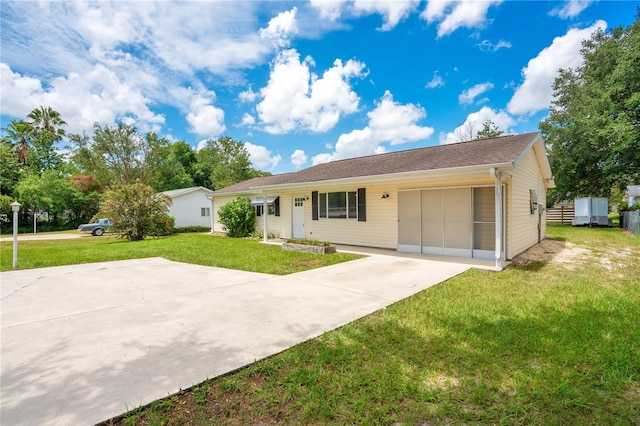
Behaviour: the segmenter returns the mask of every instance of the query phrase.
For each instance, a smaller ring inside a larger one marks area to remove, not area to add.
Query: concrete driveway
[[[186,264],[155,258],[5,272],[1,273],[1,425],[31,425],[94,424],[219,375],[252,363],[364,316],[458,274],[471,267],[461,264],[374,254],[359,260],[286,276],[277,276]]]

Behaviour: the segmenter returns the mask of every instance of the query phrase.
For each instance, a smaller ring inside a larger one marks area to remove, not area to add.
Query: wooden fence
[[[574,217],[574,206],[560,206],[558,207],[548,208],[546,211],[546,223],[563,223],[571,224]]]

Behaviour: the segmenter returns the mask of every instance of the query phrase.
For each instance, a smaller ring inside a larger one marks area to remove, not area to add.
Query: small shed
[[[173,203],[169,210],[169,214],[175,218],[175,227],[178,228],[192,226],[212,227],[211,216],[211,202],[209,197],[215,192],[203,186],[193,187],[166,191],[161,192],[172,199]]]

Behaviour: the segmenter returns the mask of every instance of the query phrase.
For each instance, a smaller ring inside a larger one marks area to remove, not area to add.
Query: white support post
[[[214,209],[214,197],[212,196],[210,197],[211,205],[210,220],[211,228],[210,232],[213,234],[215,231],[215,219],[214,214],[215,216]]]
[[[268,242],[267,227],[268,205],[267,197],[266,193],[263,192],[263,242]]]
[[[502,269],[502,236],[503,232],[502,228],[503,226],[502,215],[502,184],[501,180],[502,176],[500,172],[496,172],[495,168],[491,168],[490,173],[495,180],[495,251],[496,269]]]

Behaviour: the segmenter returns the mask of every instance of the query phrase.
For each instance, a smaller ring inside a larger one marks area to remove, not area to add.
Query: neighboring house
[[[212,227],[211,206],[211,202],[209,198],[215,191],[202,187],[191,187],[180,189],[161,192],[170,197],[173,203],[169,210],[169,214],[175,218],[175,228],[191,226],[199,226]]]
[[[526,134],[463,142],[342,160],[321,164],[292,173],[255,178],[215,191],[212,198],[214,231],[224,231],[217,219],[217,209],[240,196],[250,198],[253,205],[262,205],[256,228],[276,232],[282,237],[304,238],[329,241],[341,244],[395,249],[399,251],[425,254],[496,259],[496,266],[522,252],[544,238],[546,229],[544,213],[546,202],[546,189],[555,187],[544,143],[539,133]]]
[[[627,186],[627,190],[625,194],[623,199],[627,201],[629,206],[631,206],[635,203],[640,203],[640,185],[635,185],[633,186]]]

